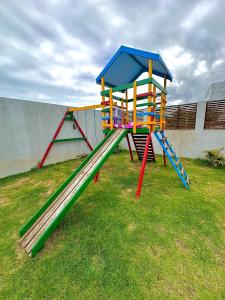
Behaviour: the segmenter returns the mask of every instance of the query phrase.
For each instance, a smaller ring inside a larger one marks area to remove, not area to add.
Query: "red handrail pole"
[[[74,120],[73,120],[76,126],[80,132],[86,143],[88,147],[92,152],[93,150],[93,149],[84,133],[78,122],[74,116]]]
[[[65,114],[64,114],[62,119],[55,132],[52,139],[47,148],[41,160],[38,164],[37,167],[38,169],[42,168],[43,165],[53,145],[53,141],[55,140],[59,133],[63,125],[65,120],[64,120],[66,116],[68,111],[66,110]]]
[[[134,159],[133,158],[133,154],[131,148],[130,142],[128,134],[127,133],[126,137],[128,145],[130,155],[132,162]]]
[[[141,191],[143,180],[145,168],[147,159],[148,153],[149,144],[151,139],[151,135],[150,133],[147,137],[146,142],[144,155],[141,168],[139,178],[136,194],[136,198],[139,198]]]

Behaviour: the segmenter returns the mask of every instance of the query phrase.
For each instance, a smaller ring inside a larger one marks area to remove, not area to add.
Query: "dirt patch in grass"
[[[136,225],[134,224],[129,224],[127,227],[128,232],[132,232],[136,229]]]
[[[10,199],[5,197],[0,196],[0,206],[6,206],[10,204]]]

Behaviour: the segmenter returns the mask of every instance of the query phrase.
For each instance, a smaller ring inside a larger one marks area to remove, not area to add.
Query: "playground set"
[[[85,141],[91,152],[80,165],[56,191],[51,196],[43,206],[24,226],[20,231],[20,242],[30,256],[34,257],[74,203],[92,180],[97,181],[100,169],[124,137],[127,141],[131,160],[133,160],[133,156],[129,136],[132,137],[136,152],[138,157],[142,162],[139,179],[137,185],[136,198],[140,196],[146,163],[155,161],[155,157],[152,140],[153,134],[163,150],[164,165],[166,165],[166,156],[181,180],[185,188],[189,188],[189,178],[182,164],[165,135],[167,94],[166,87],[167,80],[172,81],[172,76],[160,55],[128,47],[121,46],[96,79],[96,83],[101,85],[101,100],[100,104],[82,107],[71,107],[65,113],[58,127],[41,160],[38,165],[38,169],[42,167],[54,143],[59,142],[81,139]],[[84,110],[101,108],[101,118],[102,126],[105,138],[93,149],[75,117],[73,112]],[[57,137],[65,121],[71,121],[81,134],[80,138],[61,139],[57,141]],[[157,81],[153,75],[163,78],[163,86]],[[147,78],[138,80],[139,76],[147,71]],[[140,86],[145,91],[141,93],[137,93]]]

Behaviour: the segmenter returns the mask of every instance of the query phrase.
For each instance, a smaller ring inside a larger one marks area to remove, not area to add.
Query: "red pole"
[[[128,145],[130,155],[132,162],[134,159],[133,158],[133,154],[131,148],[130,142],[128,134],[127,133],[126,137]]]
[[[164,168],[167,164],[165,152],[163,149],[163,154],[164,166]]]
[[[141,168],[140,172],[138,185],[136,193],[136,198],[139,198],[141,192],[141,188],[142,186],[144,173],[147,159],[148,153],[149,144],[151,139],[151,134],[148,134],[146,141],[145,149],[144,154],[144,155]]]
[[[63,116],[63,117],[54,134],[52,139],[47,148],[40,162],[38,163],[37,168],[40,169],[43,165],[53,145],[53,141],[55,140],[59,133],[64,123],[64,120],[67,114],[67,110],[64,115]]]
[[[94,178],[94,182],[95,184],[98,180],[99,175],[99,171],[98,171]]]

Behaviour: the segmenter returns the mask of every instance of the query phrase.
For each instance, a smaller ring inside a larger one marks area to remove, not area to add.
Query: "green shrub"
[[[114,154],[118,154],[122,151],[120,147],[118,146],[120,145],[117,145],[114,150],[113,152]]]
[[[225,147],[217,149],[209,150],[205,151],[206,153],[206,158],[210,165],[214,166],[215,167],[225,166],[225,157],[221,152],[224,148]]]

